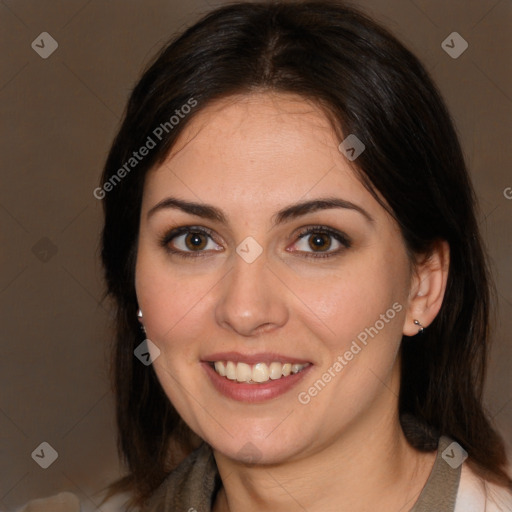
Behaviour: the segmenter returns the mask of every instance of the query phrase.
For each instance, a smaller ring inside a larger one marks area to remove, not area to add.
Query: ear
[[[409,296],[409,303],[403,330],[403,334],[407,336],[415,336],[419,331],[421,327],[413,323],[415,319],[425,328],[434,320],[441,307],[446,288],[450,261],[449,244],[443,240],[438,240],[434,245],[432,251],[428,254],[420,257],[415,264],[411,281],[411,288]]]

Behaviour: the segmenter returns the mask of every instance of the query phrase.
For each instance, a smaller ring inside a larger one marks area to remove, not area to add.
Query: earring
[[[138,319],[140,323],[140,326],[145,335],[146,334],[146,330],[144,326],[142,321],[143,315],[141,310],[139,307],[137,314]]]
[[[424,328],[421,323],[417,320],[415,318],[414,323],[415,325],[419,326],[418,334],[422,334],[424,332]]]

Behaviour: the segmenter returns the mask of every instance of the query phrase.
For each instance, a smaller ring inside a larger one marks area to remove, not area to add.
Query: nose
[[[275,270],[271,269],[268,262],[264,251],[255,261],[249,263],[238,255],[234,256],[233,268],[222,281],[219,299],[216,305],[215,316],[218,323],[221,327],[231,330],[241,336],[249,337],[275,330],[286,324],[289,314],[286,301],[288,296],[287,289],[275,274]]]

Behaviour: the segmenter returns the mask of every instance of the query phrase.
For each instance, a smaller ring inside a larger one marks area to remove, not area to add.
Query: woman
[[[443,101],[420,62],[389,33],[353,8],[329,2],[233,4],[213,11],[165,48],[148,68],[134,90],[95,195],[103,200],[105,211],[102,253],[109,293],[118,306],[114,363],[119,443],[130,473],[111,489],[132,492],[134,505],[150,511],[226,511],[343,510],[424,511],[512,510],[512,489],[503,442],[481,407],[488,344],[489,282],[474,210],[474,197],[457,137]]]

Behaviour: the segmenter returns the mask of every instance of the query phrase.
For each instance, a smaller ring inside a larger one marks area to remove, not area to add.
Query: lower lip
[[[275,398],[285,393],[298,384],[312,367],[311,364],[299,372],[276,380],[270,380],[264,383],[259,383],[251,384],[234,381],[221,376],[207,363],[203,361],[202,365],[215,388],[226,397],[239,401],[251,403],[261,402]]]

